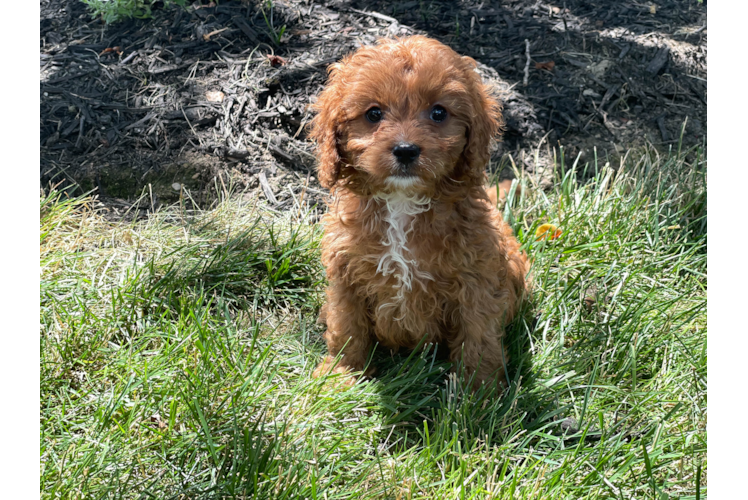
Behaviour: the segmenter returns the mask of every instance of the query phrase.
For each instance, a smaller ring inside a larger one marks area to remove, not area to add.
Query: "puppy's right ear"
[[[317,112],[311,123],[310,137],[316,142],[316,150],[318,161],[318,177],[321,185],[329,189],[333,187],[340,177],[343,161],[340,156],[338,147],[339,133],[339,128],[342,122],[342,112],[340,108],[341,94],[339,72],[342,67],[339,63],[331,66],[329,70],[330,74],[328,84],[311,108]]]

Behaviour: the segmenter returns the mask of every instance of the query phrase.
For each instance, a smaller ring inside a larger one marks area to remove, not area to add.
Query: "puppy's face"
[[[482,184],[484,166],[488,160],[490,140],[499,128],[499,107],[490,97],[474,70],[475,64],[472,59],[460,56],[446,46],[434,40],[419,36],[397,41],[387,40],[374,47],[365,47],[332,68],[330,82],[315,106],[319,112],[314,121],[312,135],[317,141],[320,160],[320,181],[329,188],[342,178],[351,189],[370,193],[404,191],[431,196],[446,182],[465,185]]]

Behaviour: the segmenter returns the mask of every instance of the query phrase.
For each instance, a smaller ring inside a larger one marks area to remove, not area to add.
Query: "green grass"
[[[55,192],[40,200],[41,238],[41,409],[41,497],[46,498],[431,498],[435,499],[516,498],[706,498],[706,162],[693,151],[662,158],[649,151],[628,160],[617,176],[604,167],[592,181],[580,184],[572,171],[561,175],[552,193],[531,189],[520,199],[511,199],[505,214],[534,260],[532,302],[510,328],[513,385],[504,397],[466,390],[432,351],[392,357],[376,352],[379,377],[346,390],[309,376],[325,351],[315,319],[324,285],[318,247],[321,229],[312,222],[316,214],[297,209],[279,215],[258,202],[246,203],[228,197],[209,210],[189,212],[180,207],[163,210],[138,223],[107,222],[93,198],[65,199]],[[534,241],[534,228],[547,221],[561,227],[564,236],[554,241]],[[561,423],[577,422],[565,435]]]
[[[286,25],[282,25],[281,27],[276,27],[274,20],[274,6],[272,0],[267,0],[264,6],[261,5],[260,9],[267,27],[269,38],[273,41],[274,45],[279,46],[281,45],[283,36],[286,30]],[[269,12],[269,17],[266,12],[266,8]]]
[[[102,20],[110,24],[133,18],[140,19],[146,19],[151,17],[153,8],[157,8],[162,4],[166,6],[174,4],[184,8],[187,4],[187,0],[80,0],[87,5],[92,17],[97,17],[101,16]]]

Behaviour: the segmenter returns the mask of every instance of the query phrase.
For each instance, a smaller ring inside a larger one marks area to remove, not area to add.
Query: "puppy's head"
[[[377,46],[364,47],[331,67],[329,81],[314,107],[318,112],[312,123],[311,137],[317,142],[320,182],[329,189],[339,182],[361,194],[401,191],[432,197],[440,190],[482,185],[490,151],[490,142],[501,126],[500,106],[489,94],[475,70],[475,60],[463,57],[439,42],[420,35],[398,40],[380,40]]]

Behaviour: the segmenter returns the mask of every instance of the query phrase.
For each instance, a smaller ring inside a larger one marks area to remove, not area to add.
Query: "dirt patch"
[[[214,197],[218,178],[232,178],[238,189],[259,190],[279,209],[291,207],[302,196],[315,203],[325,196],[314,177],[314,159],[305,127],[311,116],[307,109],[325,82],[327,66],[349,52],[380,37],[427,34],[476,59],[484,79],[496,85],[504,102],[507,130],[490,168],[503,169],[510,164],[544,176],[559,145],[563,145],[568,158],[590,161],[595,153],[613,158],[623,150],[646,142],[664,150],[679,141],[684,122],[683,145],[706,144],[706,6],[696,1],[665,0],[654,3],[568,0],[560,3],[525,0],[499,2],[479,1],[414,1],[394,2],[274,0],[271,14],[265,1],[222,2],[217,6],[192,5],[187,9],[155,9],[153,18],[108,26],[89,16],[83,4],[73,0],[42,0],[40,25],[41,185],[61,182],[84,191],[96,188],[102,198],[125,204],[148,190],[155,198],[153,205],[179,200],[180,186],[188,188],[198,203],[206,203]]]

